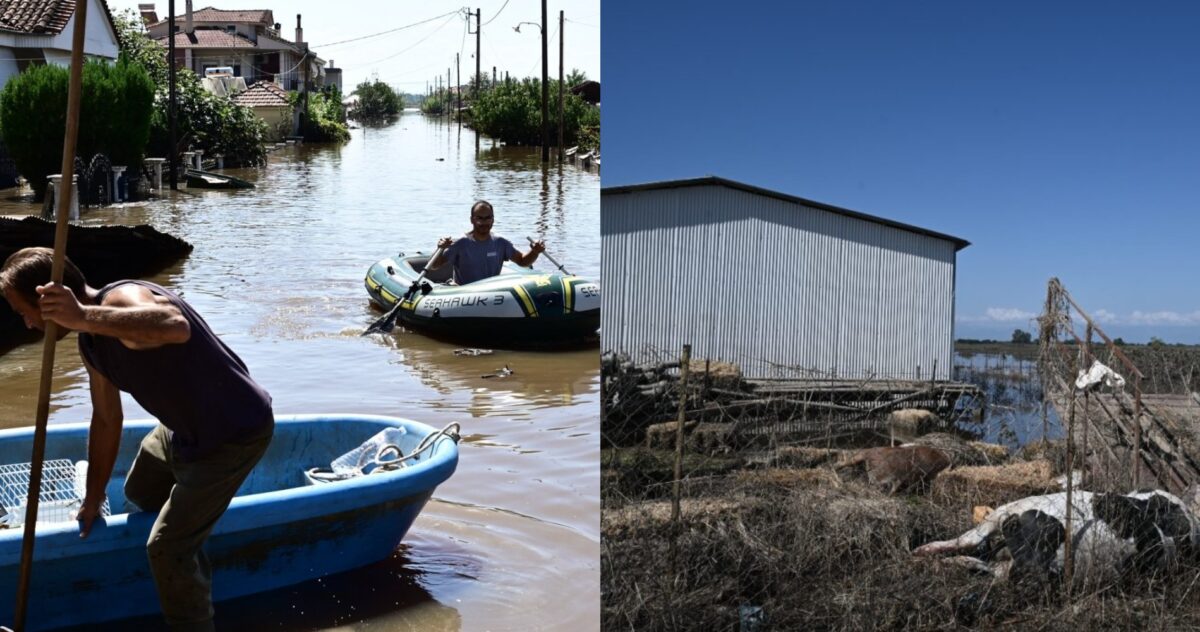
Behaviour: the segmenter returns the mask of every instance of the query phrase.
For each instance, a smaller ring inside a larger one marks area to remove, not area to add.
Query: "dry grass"
[[[948,485],[938,497],[889,497],[859,483],[839,481],[827,467],[805,469],[736,470],[723,477],[724,483],[703,488],[713,494],[683,498],[680,521],[672,524],[670,500],[607,502],[602,516],[602,627],[607,630],[739,630],[741,605],[761,607],[768,618],[764,630],[965,629],[1200,629],[1200,569],[1191,568],[1167,579],[1136,578],[1120,589],[1068,598],[1059,591],[1039,592],[994,582],[945,561],[914,558],[909,551],[920,544],[957,535],[972,526],[971,507],[988,503],[989,486]],[[1044,481],[1051,471],[1047,462],[1031,462],[990,471],[999,479],[1014,485]],[[985,468],[971,468],[976,474],[962,479],[983,480]]]

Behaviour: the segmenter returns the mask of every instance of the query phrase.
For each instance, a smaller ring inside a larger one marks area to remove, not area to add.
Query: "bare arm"
[[[435,252],[426,265],[425,268],[429,270],[434,270],[439,268],[446,263],[448,259],[446,251],[453,243],[452,237],[444,237],[438,241],[439,252]]]
[[[515,253],[511,260],[523,267],[530,267],[536,260],[539,254],[545,250],[544,242],[540,241],[536,241],[531,244],[531,250],[527,253],[523,253],[519,250],[514,249]]]
[[[88,466],[86,495],[77,517],[81,521],[80,530],[81,537],[86,537],[90,531],[94,520],[99,514],[106,495],[105,489],[112,474],[120,443],[123,415],[119,391],[112,383],[85,361],[89,375],[90,391],[93,410],[88,439]]]
[[[171,304],[165,297],[158,296],[145,287],[137,285],[124,285],[106,294],[100,305],[82,305],[70,289],[56,283],[38,287],[42,316],[72,330],[117,338],[130,349],[147,349],[169,344],[183,343],[190,339],[190,326],[180,309]]]

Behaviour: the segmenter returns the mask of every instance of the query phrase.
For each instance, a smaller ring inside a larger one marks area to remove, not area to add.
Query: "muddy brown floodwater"
[[[498,147],[485,138],[477,155],[473,132],[409,111],[383,129],[354,130],[352,141],[340,147],[309,145],[278,150],[264,168],[229,171],[258,185],[256,189],[236,192],[191,191],[148,202],[84,211],[83,224],[148,224],[192,242],[196,250],[186,259],[152,279],[181,293],[248,365],[253,376],[271,392],[277,413],[368,413],[409,417],[439,427],[458,420],[463,431],[458,472],[441,486],[391,560],[286,589],[218,604],[217,629],[324,630],[472,630],[597,629],[599,624],[599,349],[552,352],[501,352],[477,357],[455,356],[456,346],[400,330],[389,336],[359,336],[380,313],[370,307],[362,281],[368,266],[385,255],[435,248],[438,237],[468,231],[469,208],[475,199],[490,199],[496,211],[495,230],[526,249],[525,235],[546,239],[548,252],[573,273],[598,280],[600,257],[599,176],[570,166],[542,168],[537,149]],[[35,416],[41,343],[22,345],[0,357],[0,428],[32,425]],[[91,410],[86,377],[71,335],[58,348],[49,423],[88,421]],[[0,215],[37,213],[34,206],[7,189]],[[126,395],[126,419],[149,417]],[[119,628],[159,626],[157,617],[122,623]],[[483,378],[506,365],[514,372],[506,378]],[[544,259],[534,266],[549,272],[554,268]]]

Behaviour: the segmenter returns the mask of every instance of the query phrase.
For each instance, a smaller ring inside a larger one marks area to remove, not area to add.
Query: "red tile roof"
[[[58,34],[63,30],[75,10],[75,0],[0,0],[0,29],[37,34]]]
[[[193,11],[193,23],[207,22],[264,24],[271,27],[274,23],[272,10],[223,10],[210,7],[207,7]],[[176,24],[181,26],[186,19],[185,13],[177,11],[176,16]],[[156,25],[169,21],[169,18],[162,18]]]
[[[181,32],[175,33],[175,45],[176,49],[185,48],[217,48],[224,49],[247,48],[257,48],[256,43],[243,36],[217,29],[196,29],[191,35]],[[169,44],[165,36],[155,40],[165,47]]]
[[[75,12],[75,0],[0,0],[0,30],[4,30],[35,34],[57,35],[61,33]],[[112,15],[105,0],[101,0],[100,4],[104,11],[104,17],[111,27],[113,23]],[[93,15],[89,18],[96,19]]]
[[[288,105],[288,93],[273,82],[265,81],[259,81],[252,85],[248,89],[234,96],[232,100],[239,105],[251,107]]]

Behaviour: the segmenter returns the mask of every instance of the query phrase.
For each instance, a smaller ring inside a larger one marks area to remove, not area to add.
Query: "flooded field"
[[[599,478],[599,362],[597,349],[550,352],[508,352],[475,357],[455,356],[456,346],[398,330],[390,336],[359,336],[381,314],[370,306],[362,279],[373,261],[399,252],[434,251],[438,237],[466,233],[471,202],[486,198],[495,206],[495,231],[527,250],[526,236],[546,239],[547,251],[574,274],[598,279],[600,258],[599,176],[571,167],[541,167],[536,149],[500,147],[483,138],[477,155],[474,133],[409,111],[389,128],[354,130],[352,142],[340,147],[302,146],[278,150],[265,168],[228,171],[258,184],[255,190],[232,192],[190,190],[147,203],[85,210],[82,224],[150,224],[195,245],[191,256],[151,280],[173,288],[194,306],[273,396],[276,413],[366,413],[408,417],[439,427],[456,420],[464,431],[458,472],[440,487],[393,558],[364,569],[218,606],[218,629],[314,630],[595,629],[599,618]],[[0,357],[0,428],[33,424],[41,343],[20,346]],[[49,423],[87,421],[91,410],[86,377],[71,336],[59,345]],[[0,215],[36,213],[38,209],[7,190]],[[127,419],[147,415],[128,397],[123,399]],[[118,626],[158,626],[157,617]],[[489,377],[505,366],[513,371],[507,378]],[[549,272],[553,266],[543,258],[534,267]]]

